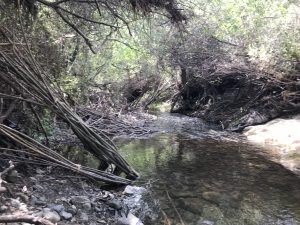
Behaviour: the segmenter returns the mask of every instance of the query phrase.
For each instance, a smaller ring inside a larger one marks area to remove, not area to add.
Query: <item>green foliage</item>
[[[245,52],[250,56],[250,60],[263,68],[267,68],[277,66],[282,68],[288,68],[293,63],[290,61],[298,60],[300,52],[299,46],[300,38],[300,7],[298,3],[286,0],[240,0],[236,1],[230,0],[220,0],[208,1],[198,0],[194,2],[196,7],[195,14],[192,20],[192,27],[201,24],[202,27],[208,28],[210,34],[216,37],[220,40],[226,41],[244,48]]]
[[[87,37],[91,42],[97,54],[92,53],[80,35],[64,22],[58,16],[51,8],[40,5],[39,13],[30,26],[32,36],[39,40],[39,46],[45,45],[37,55],[44,66],[49,69],[65,92],[85,102],[85,97],[95,90],[98,83],[123,82],[130,78],[137,76],[159,76],[166,80],[176,77],[176,70],[164,59],[170,56],[174,46],[180,48],[187,39],[190,48],[194,47],[196,51],[207,50],[198,46],[206,43],[196,43],[196,37],[214,37],[221,41],[228,42],[238,46],[239,55],[248,55],[248,59],[262,68],[272,68],[276,66],[281,69],[290,68],[294,61],[300,61],[300,8],[297,2],[285,0],[202,0],[182,1],[181,7],[188,11],[194,11],[190,15],[188,24],[185,28],[187,32],[180,33],[164,16],[149,14],[153,17],[143,18],[139,15],[133,15],[122,8],[127,4],[115,9],[124,21],[114,17],[109,11],[104,10],[99,14],[97,8],[73,4],[63,4],[64,8],[96,21],[102,21],[109,24],[115,25],[118,29],[96,24],[89,24],[71,16],[69,18]],[[0,15],[0,21],[6,23],[9,17]]]

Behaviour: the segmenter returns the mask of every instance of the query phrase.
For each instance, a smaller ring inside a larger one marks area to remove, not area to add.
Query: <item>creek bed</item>
[[[165,131],[157,135],[141,139],[130,139],[124,138],[116,140],[121,153],[135,169],[141,173],[141,179],[135,184],[148,187],[151,197],[144,198],[160,216],[154,221],[149,222],[149,224],[223,225],[264,224],[282,224],[287,225],[300,224],[300,178],[279,164],[275,162],[273,157],[264,149],[251,144],[239,135],[225,132],[210,130],[208,125],[204,124],[201,120],[175,116],[164,116],[153,125]]]
[[[299,177],[278,163],[277,156],[272,154],[269,150],[250,143],[244,136],[234,133],[218,131],[217,127],[205,123],[200,119],[164,113],[159,115],[147,125],[147,129],[154,131],[143,137],[120,137],[115,140],[120,152],[131,165],[141,174],[141,178],[134,183],[134,185],[146,188],[146,192],[138,202],[133,198],[127,201],[129,207],[134,214],[143,220],[145,224],[204,225],[289,225],[300,224],[300,181]],[[82,164],[97,167],[97,160],[88,154],[84,154],[75,145],[66,151],[69,158]]]

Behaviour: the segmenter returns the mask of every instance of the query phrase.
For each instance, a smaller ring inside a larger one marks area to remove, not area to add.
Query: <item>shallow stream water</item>
[[[145,200],[159,208],[159,218],[148,223],[150,224],[223,225],[223,224],[234,225],[248,225],[280,224],[285,225],[300,224],[300,178],[274,161],[274,157],[264,150],[248,143],[244,138],[236,134],[210,130],[210,126],[198,119],[179,116],[163,115],[152,125],[160,130],[160,134],[142,139],[118,139],[117,143],[121,153],[135,169],[141,173],[141,179],[135,184],[148,187],[152,195]]]
[[[120,152],[135,169],[140,172],[141,177],[134,185],[146,187],[147,191],[142,202],[131,202],[131,208],[137,208],[136,215],[144,220],[145,224],[188,225],[300,225],[300,178],[275,161],[277,157],[269,151],[251,144],[241,135],[217,130],[216,127],[205,123],[200,119],[168,114],[160,114],[150,124],[146,124],[148,130],[155,131],[155,134],[137,138],[124,137],[116,139]],[[97,167],[98,163],[96,159],[86,156],[78,149],[71,148],[65,153],[70,153],[69,158],[82,164]]]

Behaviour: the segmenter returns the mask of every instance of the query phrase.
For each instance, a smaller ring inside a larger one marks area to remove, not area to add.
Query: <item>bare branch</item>
[[[44,106],[44,105],[35,101],[28,99],[22,98],[24,97],[10,95],[2,93],[0,93],[0,97],[3,98],[10,99],[14,99],[23,101],[38,105],[43,106]]]
[[[117,26],[116,26],[106,23],[98,21],[93,20],[77,14],[70,11],[61,7],[55,7],[77,18],[85,20],[85,21],[101,25],[108,26],[108,27],[121,28]]]
[[[74,29],[76,33],[77,33],[83,38],[85,42],[93,53],[96,54],[95,50],[94,50],[92,45],[90,41],[79,29],[64,16],[59,10],[60,9],[54,9],[56,13],[60,16],[62,20],[66,23],[72,28]]]

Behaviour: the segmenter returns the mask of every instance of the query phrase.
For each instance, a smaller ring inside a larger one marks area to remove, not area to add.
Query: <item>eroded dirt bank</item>
[[[215,63],[209,66],[207,70],[197,69],[188,69],[188,67],[182,70],[181,77],[182,82],[177,95],[173,97],[172,112],[175,112],[191,116],[198,117],[206,121],[215,123],[224,129],[232,131],[242,131],[245,127],[264,123],[276,118],[288,115],[294,115],[299,113],[300,105],[299,90],[300,92],[299,71],[294,71],[287,75],[272,74],[261,71],[249,65],[241,66],[237,66],[222,64]]]

